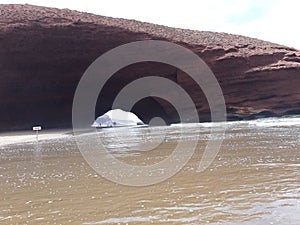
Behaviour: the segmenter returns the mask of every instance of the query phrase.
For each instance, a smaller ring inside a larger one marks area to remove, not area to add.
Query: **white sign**
[[[42,130],[42,127],[40,126],[35,126],[31,129],[33,129],[33,131],[38,131]]]

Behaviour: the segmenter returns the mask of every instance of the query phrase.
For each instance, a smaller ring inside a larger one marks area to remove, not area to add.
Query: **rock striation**
[[[35,124],[41,124],[47,128],[71,126],[73,96],[80,78],[89,65],[99,56],[109,50],[122,44],[140,40],[166,40],[187,47],[201,57],[209,66],[214,73],[219,82],[224,94],[229,120],[249,119],[268,116],[279,116],[293,114],[300,114],[300,51],[284,46],[252,38],[231,34],[173,28],[130,20],[111,18],[65,9],[48,8],[29,5],[0,5],[0,130],[28,129]],[[194,101],[201,120],[210,121],[210,112],[206,99],[201,90],[187,75],[172,66],[151,62],[145,62],[126,67],[117,72],[108,82],[100,94],[99,100],[102,104],[97,104],[95,118],[109,110],[116,95],[124,86],[139,77],[156,75],[165,77],[176,82],[186,90]],[[161,116],[169,122],[178,122],[178,116],[175,109],[167,102],[161,99],[149,97],[137,103],[132,111],[147,123],[153,116]]]

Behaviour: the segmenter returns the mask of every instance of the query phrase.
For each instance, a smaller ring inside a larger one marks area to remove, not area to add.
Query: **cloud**
[[[0,3],[26,3],[61,8],[68,8],[97,14],[107,16],[124,18],[137,20],[175,27],[199,30],[205,30],[238,34],[257,38],[293,47],[300,49],[300,31],[298,24],[298,13],[300,6],[300,1],[296,0],[231,0],[186,0],[182,1],[160,0],[145,1],[135,0],[91,0],[87,1],[77,0],[70,1],[56,0],[47,1],[41,0],[0,0]]]
[[[300,31],[297,24],[298,18],[298,10],[300,6],[300,2],[291,0],[289,1],[275,1],[268,4],[268,9],[264,11],[264,15],[259,19],[253,20],[246,23],[240,23],[240,22],[224,24],[224,28],[229,32],[242,34],[247,36],[254,37],[273,42],[293,47],[300,49]]]
[[[265,6],[267,5],[259,4],[252,4],[247,7],[245,7],[241,10],[238,12],[230,14],[229,15],[226,20],[227,23],[244,24],[246,24],[254,21],[263,19],[263,18],[267,13],[269,9],[270,8]]]

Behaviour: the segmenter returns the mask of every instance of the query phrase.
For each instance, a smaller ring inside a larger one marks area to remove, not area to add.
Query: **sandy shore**
[[[300,149],[299,136],[300,126],[256,126],[241,122],[230,125],[219,153],[208,169],[200,173],[196,171],[206,146],[209,129],[202,126],[199,132],[197,127],[178,127],[154,128],[148,132],[147,128],[128,131],[115,142],[113,132],[108,132],[98,137],[107,137],[105,144],[114,143],[109,147],[112,155],[125,163],[144,166],[150,166],[165,159],[173,152],[179,136],[185,140],[189,140],[198,132],[199,140],[195,153],[189,161],[178,173],[166,180],[157,184],[143,187],[134,187],[112,182],[94,171],[80,153],[75,138],[71,138],[71,130],[45,130],[40,132],[40,139],[53,139],[48,141],[43,141],[38,145],[27,143],[35,140],[35,133],[31,131],[0,134],[0,143],[18,143],[0,147],[0,224],[106,224],[110,225],[123,224],[137,225],[160,224],[167,225],[172,224],[179,225],[190,224],[263,225],[267,224],[300,225],[300,185],[299,181]],[[156,148],[149,151],[133,148],[139,140],[146,141],[146,146],[151,146],[156,138],[161,136],[165,128],[172,134]],[[106,172],[126,175],[122,167]],[[185,158],[188,151],[180,151],[179,158]],[[178,160],[174,158],[170,166],[178,166]],[[151,166],[148,174],[152,175]],[[167,169],[161,168],[164,173]]]
[[[0,133],[0,146],[3,146],[13,144],[23,143],[32,142],[36,141],[36,135],[35,131],[17,131],[15,132],[8,132]],[[72,130],[70,129],[50,129],[48,130],[44,130],[40,131],[38,135],[38,139],[39,141],[46,140],[62,138],[72,135]]]
[[[92,169],[79,152],[74,138],[68,137],[41,142],[38,149],[34,144],[13,144],[3,148],[0,158],[0,224],[106,224],[110,225],[123,224],[138,225],[159,224],[168,225],[203,224],[250,225],[254,224],[261,225],[270,224],[299,225],[300,196],[299,171],[300,157],[299,153],[300,145],[298,136],[300,127],[293,127],[289,128],[279,127],[263,129],[257,127],[249,130],[246,124],[242,123],[227,131],[227,136],[217,157],[208,169],[201,173],[195,171],[198,166],[206,145],[203,129],[195,154],[181,171],[166,181],[145,187],[133,187],[118,184],[106,179]],[[152,165],[162,160],[172,152],[176,143],[172,141],[180,132],[181,128],[169,127],[172,137],[171,141],[163,142],[156,150],[138,152],[134,151],[122,150],[122,145],[115,145],[113,149],[113,156],[124,162],[136,165]],[[13,141],[29,141],[35,139],[34,132],[11,132],[4,137]],[[57,138],[72,134],[63,130],[41,131],[41,138]],[[185,130],[182,137],[186,140],[195,134],[194,129],[190,127]],[[162,133],[157,127],[148,133],[153,138]],[[138,129],[131,134],[138,132],[143,133],[144,129]],[[180,151],[181,157],[185,157],[186,151]],[[146,144],[152,145],[152,139],[145,139],[150,141]],[[136,141],[133,134],[130,142]],[[177,159],[172,165],[178,165]]]

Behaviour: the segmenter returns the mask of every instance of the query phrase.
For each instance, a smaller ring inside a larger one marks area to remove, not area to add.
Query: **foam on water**
[[[150,165],[165,159],[178,141],[200,140],[195,155],[181,171],[173,177],[159,184],[141,188],[122,186],[104,179],[90,168],[76,147],[75,139],[72,135],[58,139],[44,140],[36,147],[35,143],[24,142],[0,147],[0,188],[2,192],[2,209],[0,219],[2,223],[22,224],[42,222],[52,224],[57,223],[106,224],[220,224],[282,224],[286,225],[299,224],[300,185],[299,180],[300,150],[300,118],[270,118],[250,121],[240,121],[221,123],[182,124],[138,129],[105,129],[82,134],[84,137],[99,138],[111,153],[124,162],[142,165]],[[201,173],[196,172],[205,144],[212,137],[211,132],[216,132],[225,125],[227,128],[222,146],[217,156],[209,168]],[[160,141],[164,142],[154,151],[142,152],[141,146],[156,146]]]
[[[261,127],[270,127],[274,126],[277,127],[300,126],[300,118],[290,118],[286,117],[288,118],[276,118],[260,119],[252,121],[249,121],[249,124]]]

